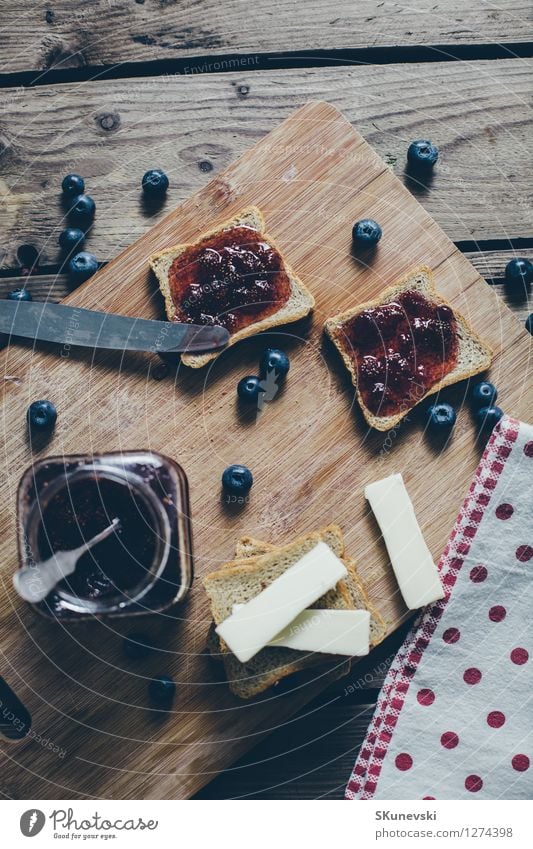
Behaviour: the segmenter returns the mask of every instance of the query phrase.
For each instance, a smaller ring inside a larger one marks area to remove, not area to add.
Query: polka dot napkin
[[[492,434],[438,567],[447,596],[421,612],[390,668],[371,723],[346,790],[347,799],[530,799],[533,789],[531,700],[533,689],[532,627],[533,599],[533,427],[505,416]]]

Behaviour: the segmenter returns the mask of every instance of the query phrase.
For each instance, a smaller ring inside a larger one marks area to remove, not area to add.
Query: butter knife
[[[229,332],[223,327],[144,319],[96,311],[68,305],[39,302],[14,301],[2,300],[0,304],[0,332],[14,336],[55,343],[99,349],[146,351],[162,354],[208,351],[225,347],[229,339]]]

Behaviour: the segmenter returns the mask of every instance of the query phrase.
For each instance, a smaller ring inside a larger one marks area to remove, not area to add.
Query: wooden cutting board
[[[354,402],[351,384],[330,344],[322,336],[325,318],[371,297],[419,262],[433,267],[438,288],[494,347],[496,354],[491,373],[505,411],[517,417],[532,418],[528,368],[529,335],[401,182],[338,111],[326,103],[314,102],[302,108],[66,299],[74,305],[162,319],[162,302],[146,263],[150,252],[189,240],[253,202],[264,211],[269,230],[317,299],[313,318],[225,352],[212,368],[195,373],[183,368],[161,380],[155,379],[158,358],[148,355],[72,352],[64,359],[48,347],[13,346],[2,354],[4,447],[1,492],[0,673],[33,715],[32,734],[20,743],[2,743],[0,791],[12,798],[187,798],[289,717],[328,683],[328,675],[315,673],[283,684],[253,702],[244,704],[230,695],[218,669],[204,652],[209,615],[199,577],[231,557],[236,537],[245,532],[276,542],[335,520],[344,528],[349,552],[356,557],[371,596],[393,632],[405,615],[386,554],[362,494],[365,483],[401,470],[432,553],[440,555],[481,453],[466,403],[462,408],[449,446],[427,439],[417,415],[389,435],[368,431]],[[60,413],[53,438],[33,456],[151,447],[181,462],[190,481],[197,579],[185,604],[170,614],[133,622],[110,620],[66,627],[40,619],[13,594],[10,577],[16,565],[14,494],[21,474],[32,460],[25,424],[25,408],[36,398],[51,398]],[[235,390],[239,377],[256,371],[258,356],[266,341],[283,346],[291,355],[292,367],[287,386],[258,418],[244,419],[238,413]],[[256,480],[249,505],[240,511],[228,511],[220,502],[219,483],[222,469],[233,461],[250,465]],[[351,257],[351,223],[366,216],[379,220],[385,235],[369,266]],[[173,675],[179,687],[171,714],[151,712],[146,695],[148,678],[163,671]],[[162,650],[143,661],[126,660],[121,653],[121,635],[131,629],[147,631]],[[447,390],[445,397],[459,404],[467,391],[463,385]],[[65,753],[48,750],[47,740]]]

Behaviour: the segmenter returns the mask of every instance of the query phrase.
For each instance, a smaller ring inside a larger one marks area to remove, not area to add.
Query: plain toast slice
[[[435,287],[431,270],[424,265],[409,273],[392,286],[385,289],[376,300],[363,303],[345,312],[332,317],[325,322],[324,329],[338,350],[346,367],[350,373],[364,417],[370,426],[380,431],[390,430],[421,401],[448,385],[464,380],[487,369],[492,362],[492,352],[488,345],[479,338],[462,315],[438,293]],[[348,322],[365,310],[389,303],[401,293],[408,291],[418,291],[434,304],[445,305],[452,310],[456,320],[458,340],[457,362],[455,368],[408,407],[407,403],[398,414],[385,416],[374,415],[366,406],[357,386],[357,368],[353,350],[345,329]]]
[[[267,317],[246,326],[231,335],[229,342],[230,346],[241,340],[271,328],[298,320],[308,315],[315,303],[313,296],[286,261],[282,253],[266,230],[265,220],[260,210],[254,206],[248,206],[230,219],[202,234],[192,245],[197,246],[217,233],[239,226],[249,227],[257,231],[275,249],[282,259],[282,265],[289,279],[290,285],[290,295],[288,300],[278,311]],[[157,278],[164,298],[166,315],[169,321],[176,321],[176,310],[169,283],[169,272],[173,262],[185,249],[191,247],[191,243],[174,246],[152,255],[149,259],[149,263]],[[220,352],[195,355],[183,354],[181,358],[182,363],[192,368],[199,368],[216,359]]]
[[[204,578],[204,584],[211,603],[212,611],[216,625],[229,616],[235,603],[245,603],[260,592],[264,587],[281,574],[321,540],[329,545],[337,556],[342,558],[344,554],[344,543],[341,529],[332,525],[320,531],[303,536],[286,546],[254,556],[231,562]],[[213,624],[208,636],[208,647],[212,655],[222,660],[230,689],[237,696],[246,699],[257,695],[287,676],[310,667],[325,665],[328,656],[315,653],[307,654],[287,648],[267,647],[243,665],[227,648],[219,638]],[[314,604],[315,608],[352,609],[351,595],[343,580]],[[350,661],[331,658],[327,664],[345,675],[350,670]],[[252,550],[249,541],[248,537],[248,550]]]
[[[370,641],[372,646],[376,646],[385,638],[387,633],[386,624],[381,615],[370,601],[364,583],[358,573],[355,561],[345,556],[343,561],[348,571],[348,576],[343,580],[351,596],[353,609],[365,609],[369,611],[371,616],[370,623]],[[274,550],[276,547],[271,544],[250,536],[243,536],[236,542],[235,553],[236,558],[252,556]]]

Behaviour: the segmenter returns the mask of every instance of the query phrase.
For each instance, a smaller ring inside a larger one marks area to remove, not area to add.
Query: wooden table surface
[[[333,5],[322,0],[266,0],[252,8],[247,0],[159,2],[152,0],[46,0],[4,0],[2,5],[0,79],[0,295],[26,284],[36,299],[60,299],[71,290],[57,246],[57,236],[64,225],[59,186],[63,173],[81,172],[99,209],[86,247],[104,263],[210,178],[309,98],[327,100],[337,105],[403,180],[406,145],[412,138],[431,137],[441,148],[441,159],[430,185],[408,187],[504,299],[503,270],[511,256],[533,257],[531,93],[533,41],[529,2],[470,0],[420,0],[416,3],[339,0]],[[380,685],[403,635],[397,633],[355,667],[349,680],[340,681],[200,792],[200,798],[340,798],[368,724]],[[163,167],[172,182],[163,209],[146,211],[139,189],[141,175],[150,167]],[[523,321],[531,309],[525,299],[507,303]]]

